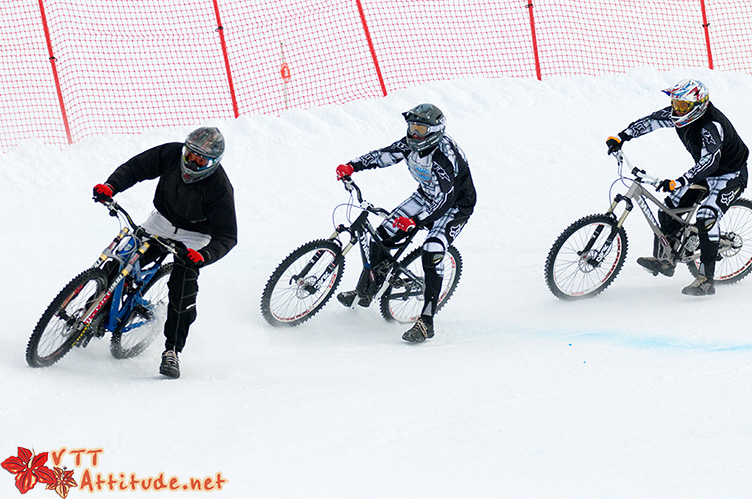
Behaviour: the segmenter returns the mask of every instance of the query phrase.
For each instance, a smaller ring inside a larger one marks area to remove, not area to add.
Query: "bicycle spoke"
[[[550,251],[546,263],[546,281],[549,288],[560,299],[574,299],[595,295],[607,287],[615,278],[623,264],[626,253],[626,235],[622,229],[616,229],[615,223],[610,217],[602,215],[591,215],[574,223],[561,234]],[[609,244],[608,239],[613,235],[613,240]]]
[[[262,316],[272,325],[276,326],[300,324],[318,311],[330,297],[340,280],[344,262],[340,261],[337,265],[333,265],[339,251],[338,246],[329,241],[322,240],[311,242],[297,249],[280,264],[270,278],[262,296]]]

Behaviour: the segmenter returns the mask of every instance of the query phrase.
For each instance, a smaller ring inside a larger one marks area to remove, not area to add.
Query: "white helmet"
[[[672,109],[671,118],[676,127],[683,127],[693,122],[703,115],[709,104],[709,92],[706,86],[702,82],[692,79],[689,79],[681,81],[672,87],[661,90],[671,97],[671,101]]]

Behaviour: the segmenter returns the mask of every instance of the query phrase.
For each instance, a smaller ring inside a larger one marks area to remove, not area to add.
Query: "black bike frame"
[[[390,278],[396,269],[403,273],[416,282],[420,282],[420,278],[408,269],[399,264],[399,260],[418,232],[417,229],[408,232],[401,242],[387,245],[383,241],[368,219],[369,214],[374,214],[382,218],[387,219],[392,215],[382,208],[378,208],[363,200],[361,192],[357,185],[347,177],[344,181],[347,190],[355,193],[362,211],[351,225],[347,226],[340,224],[328,239],[338,244],[341,249],[330,265],[331,270],[327,269],[327,274],[335,268],[345,257],[354,246],[358,243],[364,269],[371,270],[370,251],[370,243],[374,241],[386,256],[380,264],[385,262],[389,270],[385,278],[384,283],[374,298],[380,298],[386,289]],[[305,275],[313,265],[320,255],[315,255],[313,259],[299,275]],[[339,236],[344,233],[350,234],[349,240],[344,246]],[[397,248],[395,254],[390,252]]]

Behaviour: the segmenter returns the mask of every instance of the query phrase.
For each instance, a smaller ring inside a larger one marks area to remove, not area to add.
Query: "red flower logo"
[[[51,470],[45,466],[48,456],[47,451],[38,455],[34,455],[29,449],[18,447],[18,456],[12,456],[3,461],[0,465],[11,473],[16,475],[15,480],[17,489],[23,494],[30,490],[39,482],[47,484],[51,484],[56,482],[55,476]]]
[[[72,476],[74,472],[73,470],[67,470],[64,468],[54,467],[54,478],[53,483],[49,483],[46,488],[50,490],[54,489],[61,498],[65,499],[67,496],[70,488],[78,486]]]

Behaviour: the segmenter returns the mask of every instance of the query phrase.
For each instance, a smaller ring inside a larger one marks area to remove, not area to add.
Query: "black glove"
[[[667,179],[662,180],[657,186],[655,191],[671,192],[678,188],[683,187],[686,183],[683,177],[679,177],[681,178],[675,180]]]
[[[608,147],[608,154],[610,155],[620,150],[624,142],[629,141],[632,137],[628,135],[624,132],[620,132],[617,137],[612,136],[607,139],[606,144]]]

